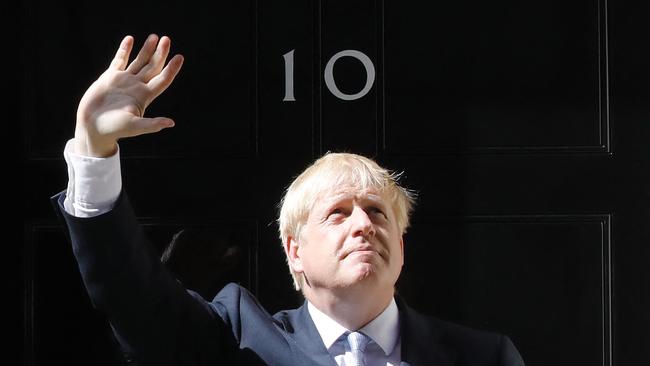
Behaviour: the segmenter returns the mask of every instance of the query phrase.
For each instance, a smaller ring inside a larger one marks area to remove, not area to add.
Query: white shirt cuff
[[[91,217],[100,215],[111,210],[118,198],[122,188],[121,171],[119,152],[119,145],[117,152],[112,156],[105,158],[88,157],[74,153],[74,138],[67,142],[64,152],[64,157],[67,164],[69,178],[66,197],[64,201],[64,208],[69,214],[79,217]]]

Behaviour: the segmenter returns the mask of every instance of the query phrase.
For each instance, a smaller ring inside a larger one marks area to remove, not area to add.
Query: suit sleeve
[[[168,365],[214,365],[224,361],[237,347],[236,342],[226,323],[215,309],[214,305],[205,301],[197,294],[185,290],[160,262],[157,254],[147,239],[137,221],[126,195],[122,192],[112,211],[90,218],[80,218],[68,214],[63,207],[65,192],[52,198],[59,215],[64,220],[84,284],[94,307],[106,313],[118,338],[125,348],[133,352],[138,364],[163,366]]]
[[[500,361],[499,366],[525,366],[523,359],[519,352],[513,343],[508,336],[503,335],[501,340]]]

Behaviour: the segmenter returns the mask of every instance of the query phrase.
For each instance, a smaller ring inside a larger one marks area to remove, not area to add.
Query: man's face
[[[306,278],[302,287],[310,287],[315,290],[326,289],[333,290],[347,288],[357,285],[382,291],[392,291],[403,264],[403,243],[392,207],[385,196],[374,191],[362,192],[349,187],[335,190],[320,196],[316,201],[302,230],[300,238],[289,238],[294,241],[294,254],[290,255],[293,269],[304,274]]]

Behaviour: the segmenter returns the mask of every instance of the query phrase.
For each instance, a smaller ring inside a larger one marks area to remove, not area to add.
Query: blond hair
[[[415,202],[415,193],[399,185],[398,181],[402,173],[392,172],[378,165],[375,161],[360,155],[348,153],[332,153],[328,152],[306,169],[291,183],[280,203],[281,207],[278,221],[280,238],[284,247],[289,237],[299,240],[302,227],[305,223],[315,203],[320,196],[341,187],[352,187],[360,191],[374,190],[385,195],[394,212],[399,232],[403,235],[409,225],[409,218]],[[289,263],[289,269],[293,278],[295,289],[300,291],[302,284],[302,278],[295,273]]]

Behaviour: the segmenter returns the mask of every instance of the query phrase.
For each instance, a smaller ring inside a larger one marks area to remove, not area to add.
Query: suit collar
[[[399,337],[399,311],[393,298],[389,304],[374,320],[357,330],[368,336],[376,343],[377,343],[385,355],[391,355]],[[332,345],[345,333],[357,329],[348,329],[343,326],[318,309],[311,303],[307,300],[307,306],[310,315],[324,343],[325,347],[329,350]]]
[[[287,312],[289,323],[284,325],[293,329],[287,329],[290,337],[299,347],[302,351],[309,355],[309,357],[315,361],[315,365],[322,366],[337,366],[337,364],[326,348],[318,331],[309,313],[307,305],[307,300],[300,308]]]
[[[411,308],[397,295],[396,300],[400,314],[401,352],[402,366],[422,366],[426,365],[447,366],[451,366],[455,364],[458,355],[456,350],[444,345],[441,341],[441,336],[440,329],[432,326],[431,321]]]
[[[456,350],[443,344],[440,329],[433,326],[431,321],[408,306],[400,297],[396,295],[396,302],[399,310],[400,322],[401,350],[401,366],[426,366],[430,365],[443,366],[454,366],[458,355]],[[314,360],[314,365],[323,366],[337,366],[335,361],[328,352],[317,329],[311,318],[306,301],[300,308],[287,312],[288,321],[285,325],[288,335],[301,351],[308,354],[310,359]]]

